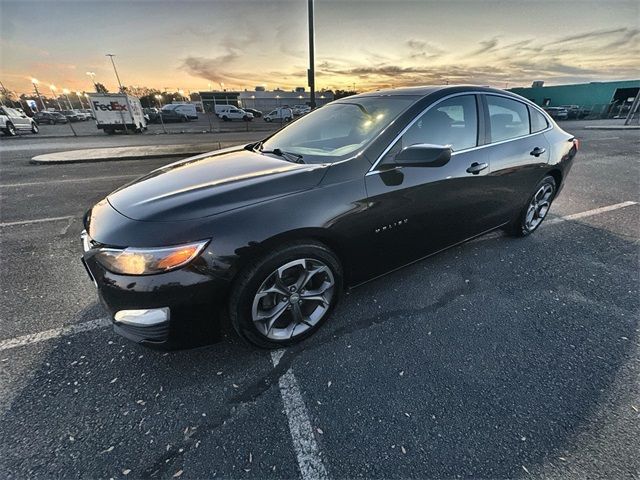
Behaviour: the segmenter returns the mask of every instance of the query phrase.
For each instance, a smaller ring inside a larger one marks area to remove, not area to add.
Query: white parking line
[[[63,220],[67,220],[76,217],[70,216],[64,216],[60,217],[51,217],[45,218],[19,221],[0,223],[0,227],[6,227],[22,225],[30,224],[35,223],[41,223],[55,221]]]
[[[63,220],[67,220],[76,217],[70,216],[65,216],[61,217],[53,217],[38,219],[27,220],[10,222],[0,223],[0,227],[6,227],[23,225],[35,223],[41,223],[55,221]]]
[[[320,479],[327,479],[328,475],[322,460],[303,398],[296,379],[291,369],[288,369],[286,373],[280,377],[279,382],[280,391],[289,425],[290,432],[300,471],[303,480]],[[271,353],[272,360],[274,367],[278,365],[285,350],[278,350]]]
[[[128,174],[126,175],[121,175],[97,177],[67,179],[53,180],[37,182],[28,182],[8,184],[0,184],[0,188],[4,187],[5,188],[24,187],[35,186],[48,185],[60,183],[71,183],[95,181],[117,180],[118,179],[135,178],[140,176],[144,174]]]
[[[8,339],[0,341],[0,351],[2,351],[33,344],[59,337],[67,336],[107,326],[112,322],[106,317],[100,318],[85,322],[52,329],[36,333]]]
[[[616,210],[630,206],[639,204],[637,203],[639,202],[629,201],[624,202],[608,206],[598,208],[574,214],[554,218],[549,220],[546,224],[549,225],[556,224],[561,222],[575,220],[592,216]]]

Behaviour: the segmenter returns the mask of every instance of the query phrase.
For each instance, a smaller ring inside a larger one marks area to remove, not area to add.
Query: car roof
[[[340,100],[376,96],[410,96],[425,97],[437,92],[444,94],[451,93],[462,93],[466,91],[493,93],[498,93],[502,95],[506,95],[520,99],[523,98],[509,91],[485,86],[466,84],[458,85],[429,85],[397,88],[391,89],[383,89],[364,93],[340,99]]]

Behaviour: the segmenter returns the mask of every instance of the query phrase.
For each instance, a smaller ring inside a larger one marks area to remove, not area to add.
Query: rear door
[[[378,254],[369,267],[380,270],[367,273],[375,274],[400,266],[478,234],[493,227],[488,209],[492,202],[485,180],[488,173],[488,151],[478,147],[482,125],[477,95],[468,94],[451,97],[435,104],[414,120],[397,141],[390,147],[374,170],[366,175],[365,180],[370,206],[369,213],[375,226],[370,239]],[[399,167],[394,164],[395,155],[408,146],[422,143],[450,145],[454,153],[450,161],[442,167]]]
[[[483,94],[486,115],[487,133],[489,144],[486,148],[490,165],[490,174],[487,179],[487,187],[491,189],[491,195],[495,203],[492,207],[492,211],[495,215],[494,223],[502,223],[512,220],[517,212],[523,208],[536,185],[546,171],[549,157],[549,145],[544,134],[550,127],[545,117],[536,109],[516,99],[490,94]]]

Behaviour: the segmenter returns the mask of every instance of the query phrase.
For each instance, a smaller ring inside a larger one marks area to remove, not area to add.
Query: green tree
[[[95,84],[96,92],[98,93],[100,93],[104,94],[109,93],[108,89],[101,83],[97,83]]]

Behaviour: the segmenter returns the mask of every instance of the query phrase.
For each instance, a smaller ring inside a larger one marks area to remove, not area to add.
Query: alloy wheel
[[[554,190],[553,186],[548,183],[544,183],[538,190],[533,197],[526,212],[525,221],[525,227],[528,231],[532,231],[536,229],[546,216],[549,210]]]
[[[259,287],[253,301],[252,308],[252,319],[258,331],[268,338],[274,340],[287,340],[297,337],[315,326],[325,315],[329,310],[334,295],[335,281],[332,271],[324,262],[315,259],[303,258],[286,263],[271,273]]]

